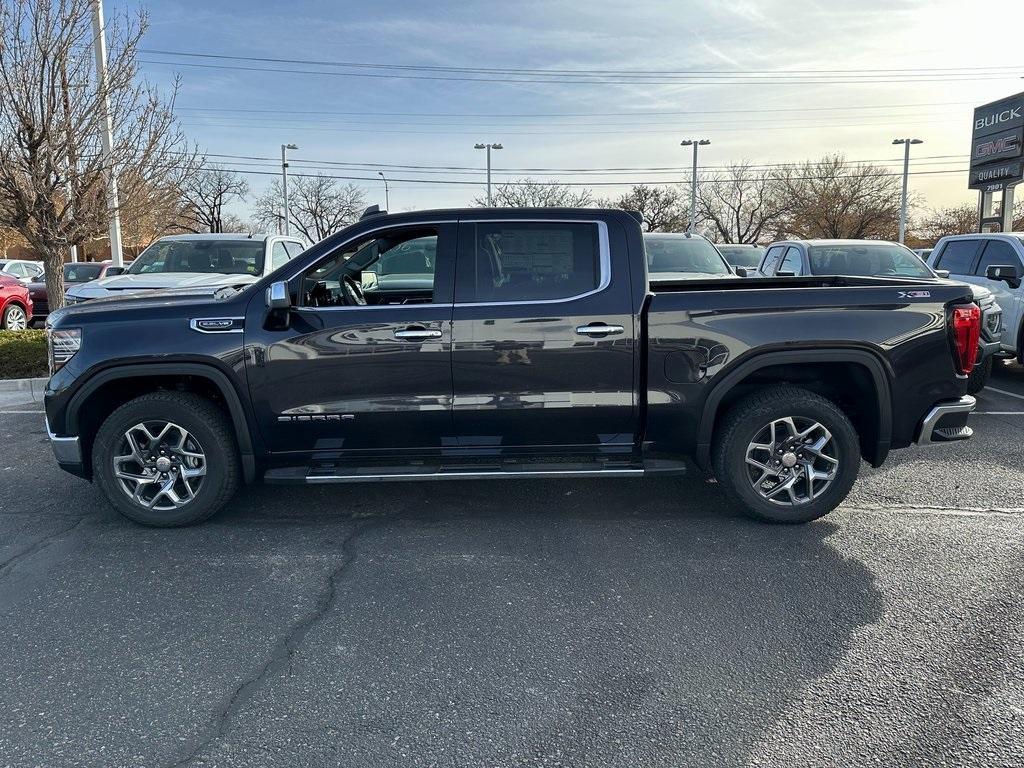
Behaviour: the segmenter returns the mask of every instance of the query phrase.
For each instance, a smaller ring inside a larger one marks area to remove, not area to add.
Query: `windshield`
[[[719,251],[729,264],[740,267],[755,268],[759,265],[766,249],[758,246],[750,247],[745,247],[725,245],[717,245]]]
[[[934,278],[935,276],[925,264],[910,250],[894,244],[881,243],[877,244],[826,245],[809,246],[808,251],[811,274],[820,275],[877,276],[897,276],[917,278]]]
[[[255,275],[262,275],[264,262],[264,244],[262,240],[166,240],[158,241],[145,250],[132,264],[126,274],[187,273],[201,273]]]
[[[65,283],[82,283],[94,280],[100,277],[103,268],[101,264],[73,263],[64,265],[64,279]]]
[[[684,273],[731,274],[729,266],[711,243],[699,237],[675,236],[671,237],[645,237],[645,245],[649,271],[653,273]]]

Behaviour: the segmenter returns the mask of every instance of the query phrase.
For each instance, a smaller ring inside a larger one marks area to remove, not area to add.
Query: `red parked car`
[[[9,330],[25,330],[33,319],[33,303],[28,288],[16,279],[5,275],[0,275],[0,329]]]

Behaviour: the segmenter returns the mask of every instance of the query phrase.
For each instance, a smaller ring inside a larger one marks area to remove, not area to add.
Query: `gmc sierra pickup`
[[[95,300],[55,312],[48,320],[52,374],[45,394],[47,427],[59,465],[97,483],[115,508],[138,523],[165,526],[193,523],[211,516],[229,500],[240,482],[311,483],[468,478],[625,477],[684,472],[690,458],[756,518],[780,522],[806,522],[833,510],[847,496],[863,460],[878,467],[892,448],[969,438],[973,399],[964,393],[978,343],[979,311],[967,286],[893,278],[816,276],[743,280],[679,280],[649,285],[643,236],[637,218],[623,211],[576,209],[467,209],[390,215],[371,210],[356,224],[324,240],[252,285],[220,287],[214,294],[167,290],[115,300]]]

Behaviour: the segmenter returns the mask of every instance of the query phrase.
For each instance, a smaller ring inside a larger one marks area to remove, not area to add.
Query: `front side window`
[[[99,264],[78,263],[64,264],[64,279],[65,283],[82,283],[91,281],[99,278],[103,270],[103,265]]]
[[[725,245],[718,245],[718,250],[730,265],[751,269],[757,267],[765,253],[765,249],[760,247],[741,247]]]
[[[952,274],[971,274],[973,261],[978,249],[980,240],[955,240],[947,243],[934,266],[948,271]]]
[[[485,302],[522,302],[567,299],[595,290],[601,281],[598,227],[593,223],[520,222],[509,221],[500,223],[482,223],[474,225],[474,233],[472,296],[468,301]]]
[[[792,246],[788,248],[785,256],[777,271],[780,272],[792,273],[795,277],[802,274],[802,257],[799,249]]]
[[[291,259],[282,241],[278,241],[273,244],[271,253],[272,269],[275,270],[287,263]]]
[[[684,235],[653,235],[644,238],[649,273],[673,273],[722,275],[732,273],[727,263],[711,243],[699,237],[688,237]]]
[[[759,269],[760,274],[764,276],[771,276],[774,272],[774,268],[776,264],[781,257],[784,250],[784,246],[775,246],[768,249],[763,263]]]
[[[303,306],[322,307],[392,304],[433,303],[438,234],[437,229],[395,230],[382,236],[371,237],[348,245],[306,273],[303,278],[301,302]]]
[[[811,246],[808,250],[811,273],[817,275],[874,276],[893,276],[931,279],[935,276],[928,267],[911,251],[901,246],[885,243],[861,243],[848,245],[831,245]]]
[[[265,245],[263,240],[234,240],[212,239],[208,240],[158,240],[141,253],[126,272],[132,274],[177,273],[204,273],[250,275],[257,276],[263,273]]]
[[[974,274],[985,278],[989,266],[1007,265],[1016,267],[1019,275],[1022,267],[1019,257],[1008,243],[998,240],[992,240],[987,243]]]

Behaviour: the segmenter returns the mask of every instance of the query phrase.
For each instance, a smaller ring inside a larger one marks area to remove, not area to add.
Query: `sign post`
[[[974,112],[970,165],[969,188],[979,190],[979,231],[1008,231],[1012,230],[1014,188],[1024,177],[1024,93],[1020,93],[976,108]],[[999,214],[995,214],[995,197],[1000,196]]]

